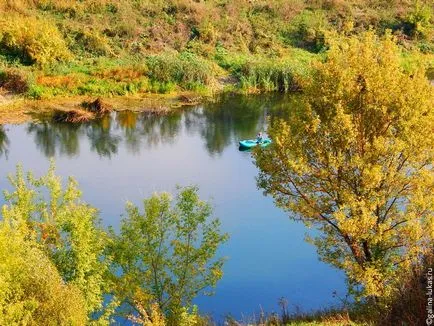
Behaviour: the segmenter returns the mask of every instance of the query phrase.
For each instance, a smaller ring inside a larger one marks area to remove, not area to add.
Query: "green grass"
[[[386,2],[362,0],[342,1],[272,0],[268,1],[220,0],[199,1],[181,0],[174,1],[94,0],[73,1],[61,0],[19,0],[0,3],[0,11],[7,13],[0,18],[0,70],[19,69],[28,81],[28,90],[24,95],[33,98],[47,98],[59,96],[90,95],[108,96],[147,93],[170,93],[182,91],[191,91],[210,94],[216,91],[239,91],[249,93],[271,91],[291,91],[299,88],[301,79],[309,77],[310,63],[323,58],[327,45],[327,35],[331,33],[357,33],[372,27],[383,33],[387,27],[392,29],[406,50],[418,49],[433,62],[433,17],[426,0],[415,3],[395,0]],[[406,53],[403,57],[403,66],[410,71],[416,60],[414,55]],[[238,83],[220,86],[219,79],[232,75]]]

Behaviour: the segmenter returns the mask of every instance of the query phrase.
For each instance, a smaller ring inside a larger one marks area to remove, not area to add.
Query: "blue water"
[[[217,321],[229,314],[237,318],[251,316],[262,309],[267,312],[278,311],[278,301],[282,296],[288,300],[290,310],[294,310],[296,306],[305,311],[327,307],[338,302],[332,295],[335,290],[341,297],[346,293],[343,274],[318,260],[314,247],[304,241],[305,233],[310,231],[303,225],[289,219],[289,214],[275,207],[271,198],[265,197],[256,186],[257,169],[249,152],[239,152],[238,140],[254,137],[258,131],[264,130],[269,115],[281,114],[281,108],[288,100],[280,97],[252,97],[228,96],[216,102],[180,111],[167,117],[156,117],[128,112],[118,113],[97,122],[73,126],[60,124],[36,123],[0,126],[0,189],[9,188],[5,175],[15,171],[16,164],[21,163],[26,170],[31,170],[37,175],[43,174],[48,169],[50,157],[55,157],[58,175],[73,176],[78,180],[85,200],[99,209],[103,224],[118,227],[126,200],[140,205],[142,199],[157,191],[174,191],[177,185],[199,185],[201,197],[212,201],[215,215],[221,219],[223,231],[230,233],[230,239],[218,253],[228,258],[224,268],[224,277],[218,284],[213,297],[201,296],[195,300],[201,312],[211,314]]]

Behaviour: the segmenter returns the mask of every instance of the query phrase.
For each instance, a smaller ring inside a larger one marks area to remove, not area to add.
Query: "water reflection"
[[[240,139],[253,137],[259,130],[264,129],[268,116],[279,112],[282,101],[281,96],[257,97],[250,97],[227,95],[220,98],[215,102],[211,102],[197,107],[179,111],[165,116],[158,116],[128,111],[121,111],[92,122],[79,124],[70,124],[46,122],[38,123],[30,123],[27,128],[27,132],[32,135],[37,147],[45,156],[50,157],[58,154],[70,157],[79,155],[79,137],[88,137],[90,145],[90,150],[102,157],[110,158],[117,154],[119,146],[124,143],[126,149],[131,153],[139,154],[141,149],[154,147],[164,144],[172,144],[181,130],[185,129],[189,135],[199,134],[204,142],[204,146],[210,155],[220,155],[226,147]],[[3,129],[0,129],[0,155],[7,147],[7,137]]]
[[[284,110],[294,108],[290,98],[262,96],[258,97],[226,96],[214,103],[207,103],[197,107],[179,110],[167,116],[153,116],[131,112],[119,112],[90,123],[74,124],[63,124],[46,122],[15,126],[0,127],[0,152],[1,170],[4,174],[14,172],[16,163],[21,163],[37,175],[45,172],[48,165],[47,157],[56,156],[59,175],[65,176],[74,175],[79,182],[86,201],[99,208],[103,223],[118,228],[126,199],[138,203],[155,191],[172,190],[175,184],[185,185],[194,184],[199,185],[202,198],[212,199],[216,216],[221,218],[223,230],[231,235],[231,239],[222,250],[222,255],[229,258],[224,270],[225,275],[219,284],[216,296],[199,298],[195,302],[203,311],[219,319],[228,312],[236,314],[243,312],[248,314],[261,304],[265,311],[274,311],[277,298],[285,296],[306,310],[326,306],[333,290],[346,290],[342,275],[318,261],[314,248],[303,242],[304,226],[289,221],[285,213],[274,206],[271,198],[264,198],[262,192],[257,189],[255,179],[257,172],[250,155],[238,152],[238,140],[253,137],[259,130],[263,130],[269,119],[284,116]],[[0,189],[8,189],[9,185],[4,177],[0,179]],[[4,153],[8,153],[8,161],[3,159]]]
[[[123,129],[124,133],[125,141],[129,152],[138,154],[142,145],[142,138],[143,138],[141,133],[137,132],[137,128],[138,114],[130,111],[126,111],[120,112],[116,115],[116,120],[119,127]]]
[[[3,125],[0,125],[0,157],[4,156],[3,155],[7,158],[8,152],[9,143],[9,139],[7,135]]]
[[[96,152],[100,156],[107,157],[109,158],[118,153],[118,147],[122,139],[119,135],[115,134],[115,129],[113,126],[113,120],[110,116],[106,116],[106,117],[86,125],[86,134],[90,142],[90,146],[91,150]]]
[[[172,144],[179,133],[182,126],[182,116],[181,112],[180,112],[162,116],[151,116],[144,114],[140,114],[139,117],[140,122],[138,125],[137,132],[144,138],[146,147],[152,147],[156,146],[160,144]]]
[[[191,111],[186,114],[187,125],[192,129],[198,128],[200,134],[204,140],[207,151],[212,155],[222,153],[225,148],[229,145],[233,139],[251,138],[264,126],[268,112],[272,110],[273,103],[264,98],[258,99],[257,98],[237,97],[228,96],[224,101],[220,101],[204,105],[203,109]]]
[[[71,157],[79,155],[79,132],[80,126],[73,124],[64,124],[43,122],[41,123],[30,123],[27,128],[28,133],[33,135],[37,147],[45,156],[50,157],[54,156],[57,153]]]

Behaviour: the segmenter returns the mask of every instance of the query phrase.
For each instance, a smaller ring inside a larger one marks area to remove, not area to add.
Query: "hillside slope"
[[[207,93],[226,88],[237,88],[249,92],[298,89],[299,85],[297,78],[307,74],[310,61],[320,59],[327,47],[327,39],[332,33],[351,34],[374,28],[380,35],[390,28],[406,53],[417,50],[431,57],[434,51],[432,22],[433,13],[428,1],[395,0],[391,1],[375,0],[271,0],[267,1],[253,0],[89,0],[78,1],[57,0],[0,0],[0,87],[4,90],[23,94],[32,98],[47,98],[55,96],[84,95],[122,95],[140,93],[165,93],[183,90]],[[413,60],[406,60],[407,65]]]

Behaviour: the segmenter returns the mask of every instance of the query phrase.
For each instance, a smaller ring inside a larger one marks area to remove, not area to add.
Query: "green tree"
[[[433,90],[421,69],[409,76],[399,66],[399,49],[390,34],[380,39],[371,31],[356,37],[342,38],[332,41],[326,62],[317,64],[312,80],[308,82],[300,106],[291,110],[286,118],[272,121],[268,131],[274,142],[273,148],[256,152],[256,163],[260,170],[258,185],[274,198],[278,206],[290,211],[293,218],[299,218],[309,226],[313,225],[321,231],[319,236],[312,240],[317,247],[321,259],[345,271],[352,289],[363,296],[374,298],[388,297],[400,276],[419,260],[420,256],[432,250],[434,231],[433,211],[434,207],[434,194],[433,153],[434,143]]]
[[[212,213],[211,205],[199,199],[196,187],[187,187],[181,189],[174,202],[171,196],[167,193],[155,194],[148,199],[144,199],[144,213],[139,212],[139,208],[130,203],[127,206],[127,217],[123,219],[119,236],[113,236],[116,238],[111,249],[114,261],[121,272],[118,288],[119,297],[125,300],[129,307],[134,307],[138,304],[145,307],[155,301],[167,317],[169,324],[177,324],[183,313],[183,307],[189,308],[194,297],[200,293],[214,286],[222,276],[223,259],[214,259],[219,246],[227,239],[227,235],[220,233],[219,229],[220,223],[218,219],[207,221]]]
[[[19,166],[15,176],[8,177],[14,189],[12,192],[5,192],[5,200],[7,204],[2,207],[2,217],[5,222],[10,224],[26,238],[37,243],[56,267],[64,282],[79,289],[85,300],[85,308],[89,318],[103,309],[104,295],[108,289],[106,276],[108,271],[109,262],[103,254],[108,236],[98,225],[98,219],[97,210],[81,201],[81,194],[77,187],[76,181],[70,178],[66,186],[62,186],[61,179],[55,175],[53,163],[47,174],[37,179],[30,172],[26,177]],[[99,322],[105,322],[101,318]]]
[[[433,27],[432,23],[433,17],[432,5],[427,4],[422,1],[415,1],[412,8],[406,17],[405,21],[409,26],[409,31],[412,35],[414,37],[425,39],[432,39],[433,35]]]
[[[84,296],[75,285],[68,284],[63,281],[56,268],[39,245],[34,241],[25,238],[23,234],[16,229],[10,221],[2,220],[0,224],[0,325],[84,325],[87,321]]]

